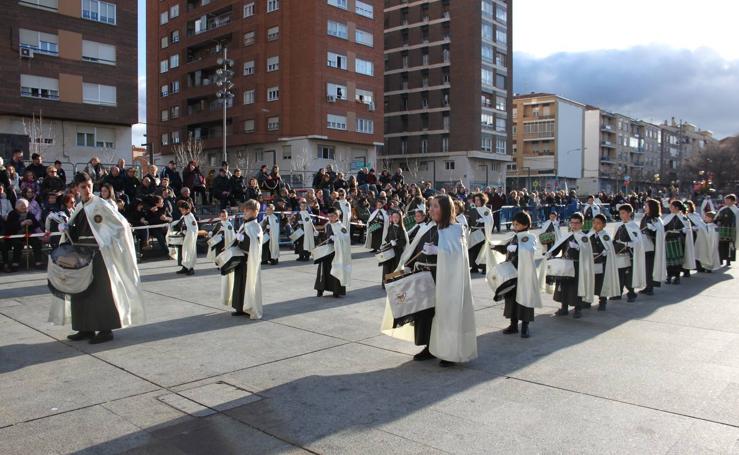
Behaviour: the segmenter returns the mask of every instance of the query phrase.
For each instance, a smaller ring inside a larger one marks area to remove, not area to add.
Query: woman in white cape
[[[367,223],[367,231],[365,244],[365,248],[369,249],[375,252],[379,249],[384,238],[386,237],[389,226],[389,216],[386,210],[383,208],[386,201],[383,199],[377,199],[375,202],[376,207],[368,219]],[[381,228],[377,227],[380,223],[383,224]]]
[[[184,240],[182,244],[170,248],[170,257],[178,261],[182,268],[175,273],[180,274],[193,275],[197,257],[197,248],[198,224],[192,212],[192,208],[187,201],[182,200],[177,203],[177,208],[180,212],[182,216],[179,220],[170,223],[167,238],[174,231],[178,229],[185,233]]]
[[[250,200],[242,204],[242,208],[244,215],[244,222],[235,237],[239,247],[246,253],[246,257],[234,271],[234,285],[231,305],[234,310],[232,316],[240,316],[244,315],[252,319],[261,319],[262,315],[261,259],[262,251],[263,233],[260,225],[257,220],[259,209],[259,203],[255,200]]]
[[[67,337],[74,341],[89,339],[92,344],[113,340],[112,330],[144,322],[143,297],[132,232],[128,221],[112,206],[92,193],[92,179],[85,173],[78,173],[74,180],[82,199],[70,216],[69,224],[59,226],[63,233],[61,244],[75,236],[77,242],[93,245],[98,250],[93,263],[93,281],[89,288],[80,294],[53,298],[48,321],[58,325],[64,325],[71,321],[73,329],[78,332]],[[82,240],[89,235],[95,239]]]

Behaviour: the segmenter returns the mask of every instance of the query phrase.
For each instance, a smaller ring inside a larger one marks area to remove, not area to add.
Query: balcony
[[[554,132],[526,132],[524,135],[524,140],[555,140]]]
[[[601,129],[602,131],[613,132],[614,130],[613,126],[609,124],[601,124]]]
[[[187,26],[187,37],[196,36],[209,31],[229,25],[231,22],[231,8],[227,10],[205,15],[198,19],[192,22],[189,22]]]
[[[601,141],[601,147],[610,148],[615,149],[617,145],[609,141]]]

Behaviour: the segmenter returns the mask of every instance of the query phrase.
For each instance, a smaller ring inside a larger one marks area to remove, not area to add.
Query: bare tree
[[[184,168],[188,162],[195,161],[198,165],[204,156],[202,140],[193,138],[192,132],[190,133],[187,140],[183,143],[175,144],[173,147],[175,157],[175,161],[178,168]]]
[[[101,149],[99,154],[99,158],[104,165],[112,165],[116,164],[119,158],[117,154],[116,150],[110,147],[105,147]]]
[[[42,147],[47,144],[47,140],[54,142],[53,124],[51,123],[45,124],[42,114],[40,112],[37,118],[35,112],[30,120],[22,119],[22,122],[25,134],[29,137],[29,150],[30,154],[37,153],[41,154],[43,150]]]
[[[419,178],[420,170],[420,159],[414,159],[406,160],[406,167],[408,176],[412,179],[413,182],[418,182]]]

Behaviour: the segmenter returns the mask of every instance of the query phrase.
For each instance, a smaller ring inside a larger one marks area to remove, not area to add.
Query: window
[[[169,11],[165,11],[160,14],[160,25],[163,25],[168,23],[169,21]]]
[[[172,119],[176,119],[180,117],[180,106],[176,105],[177,106],[172,106],[170,110],[170,118]]]
[[[482,2],[481,9],[482,15],[485,17],[491,18],[493,15],[493,4],[491,0],[483,0]]]
[[[256,90],[253,89],[249,90],[245,90],[243,94],[243,104],[253,104],[255,101],[255,91]]]
[[[492,46],[488,45],[482,45],[481,50],[481,54],[483,61],[492,63],[494,58],[494,51]]]
[[[502,67],[506,67],[506,55],[498,52],[496,52],[495,59],[495,64],[498,66]]]
[[[169,110],[167,109],[161,111],[161,121],[164,122],[169,120]]]
[[[87,61],[111,65],[115,65],[116,61],[116,47],[113,45],[105,44],[92,41],[82,40],[82,58]]]
[[[102,1],[96,0],[82,0],[82,18],[115,25],[116,23],[116,5]]]
[[[482,112],[481,117],[481,125],[488,126],[493,126],[495,121],[494,116],[494,115]]]
[[[170,68],[173,69],[178,67],[179,65],[179,55],[177,54],[173,54],[175,55],[170,56],[169,63]]]
[[[334,36],[338,38],[348,39],[348,29],[346,24],[341,23],[329,20],[327,27],[327,31],[328,35]]]
[[[175,80],[171,82],[171,93],[174,94],[179,93],[180,89],[180,82],[179,80]]]
[[[57,79],[21,74],[21,96],[25,97],[49,99],[52,100],[59,100],[59,83]]]
[[[76,134],[77,139],[76,140],[76,145],[80,147],[95,147],[95,136],[94,132],[89,132],[85,131],[81,132],[79,130]]]
[[[507,11],[506,7],[500,5],[496,5],[496,10],[495,15],[497,20],[502,23],[507,23]]]
[[[447,136],[442,136],[442,151],[443,153],[447,153],[449,150],[449,137]]]
[[[374,104],[374,96],[372,91],[370,91],[359,89],[355,89],[355,95],[356,101],[366,104]]]
[[[292,147],[289,145],[282,147],[282,159],[285,160],[291,160],[292,158]]]
[[[245,62],[243,68],[243,73],[245,76],[252,75],[255,73],[255,63],[252,59],[252,61]]]
[[[502,44],[507,44],[507,32],[504,30],[500,29],[496,27],[496,42]]]
[[[272,56],[274,57],[269,57],[267,60],[267,71],[270,72],[279,70],[279,56]]]
[[[268,102],[275,101],[279,99],[279,87],[269,87],[267,91],[267,100]]]
[[[455,161],[445,161],[445,169],[448,170],[454,170],[455,168]]]
[[[169,45],[169,36],[165,36],[161,38],[161,48],[167,48]]]
[[[30,6],[36,6],[40,8],[45,9],[58,10],[58,0],[24,0],[21,2],[17,2],[23,5]]]
[[[279,130],[280,126],[280,121],[279,117],[271,117],[267,119],[267,127],[268,131],[272,131]]]
[[[496,145],[496,153],[501,154],[506,154],[507,145],[507,141],[505,137],[499,136],[497,136]]]
[[[255,3],[253,2],[245,5],[244,4],[243,13],[243,17],[245,18],[253,16],[255,13]]]
[[[335,115],[333,114],[327,114],[327,126],[329,129],[346,130],[347,128],[346,120],[346,116]]]
[[[170,19],[173,19],[179,16],[179,4],[177,4],[172,6],[171,5],[169,12]]]
[[[256,36],[254,31],[252,31],[244,34],[244,39],[243,37],[244,42],[244,46],[249,46],[254,44],[255,42],[255,38]]]
[[[495,79],[495,87],[499,88],[500,89],[505,89],[506,87],[506,75],[496,74]]]
[[[244,121],[244,132],[248,133],[256,131],[255,130],[255,122],[253,119],[249,119]]]
[[[279,0],[267,0],[267,12],[273,12],[279,10]]]
[[[496,96],[496,109],[501,111],[505,111],[506,109],[506,98],[501,96]]]
[[[373,36],[371,32],[364,31],[356,28],[355,33],[355,40],[357,43],[365,45],[371,47],[373,46]]]
[[[484,152],[492,152],[492,137],[490,136],[483,135],[481,138],[481,150]]]
[[[374,66],[372,62],[364,60],[357,58],[355,61],[355,71],[358,73],[370,76],[373,76],[374,72]]]
[[[373,6],[362,1],[356,0],[355,5],[355,12],[359,15],[370,18],[373,18]]]
[[[161,144],[162,146],[166,146],[169,145],[169,134],[167,133],[163,133],[161,137]]]
[[[21,47],[33,49],[36,52],[51,55],[58,55],[58,39],[57,35],[39,32],[23,29],[19,29],[19,39]]]
[[[83,83],[83,103],[89,104],[108,105],[113,106],[117,105],[116,98],[117,91],[115,86],[111,86],[91,83]]]
[[[342,9],[348,9],[347,0],[328,0],[328,4]]]
[[[160,73],[166,73],[169,69],[169,61],[165,59],[165,60],[160,61]]]
[[[420,141],[420,153],[428,153],[428,139],[425,137],[423,137]]]
[[[179,30],[175,30],[171,32],[171,36],[170,41],[172,44],[178,43],[180,40],[180,34]]]
[[[267,30],[267,37],[268,41],[273,41],[278,39],[279,37],[279,26],[275,26],[270,28]]]
[[[481,81],[483,85],[492,86],[493,84],[493,72],[490,70],[483,68],[482,67],[481,74]]]
[[[343,55],[334,53],[332,52],[328,52],[328,63],[327,63],[329,67],[338,68],[338,69],[347,70],[347,57]]]
[[[489,24],[483,24],[482,27],[482,38],[486,40],[491,41],[493,40],[493,26]]]
[[[317,147],[317,159],[335,160],[335,147],[328,145],[320,145],[320,143]]]
[[[172,144],[178,144],[181,142],[180,137],[180,131],[178,130],[176,130],[171,133],[171,138]]]
[[[95,128],[95,146],[99,148],[114,148],[114,144],[115,134],[114,130],[107,128]]]
[[[356,131],[360,133],[372,134],[374,131],[374,124],[373,120],[367,119],[357,118]]]
[[[337,100],[347,100],[347,91],[346,86],[341,85],[332,83],[327,83],[327,95],[331,101],[332,99]]]
[[[161,88],[161,96],[163,97],[167,97],[169,94],[169,85],[162,85]]]

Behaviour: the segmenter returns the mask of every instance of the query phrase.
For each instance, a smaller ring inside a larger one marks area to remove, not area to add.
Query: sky
[[[643,120],[659,123],[672,118],[691,122],[701,128],[713,131],[718,138],[739,133],[739,38],[737,19],[739,15],[739,0],[617,0],[513,0],[514,50],[514,89],[515,93],[548,92]],[[139,33],[139,122],[145,122],[145,0],[138,0],[140,16]],[[145,142],[143,124],[134,127],[134,146]]]

